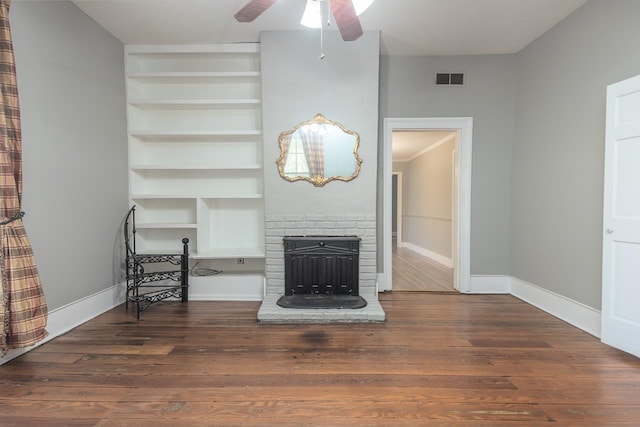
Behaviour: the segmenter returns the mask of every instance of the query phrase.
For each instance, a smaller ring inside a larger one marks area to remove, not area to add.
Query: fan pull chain
[[[321,23],[320,28],[320,54],[319,59],[322,59],[321,60],[325,58],[324,49],[324,42],[323,44],[324,38],[324,27],[323,23],[324,19],[324,9],[322,8],[322,4],[321,2],[320,7],[321,18],[320,23]],[[326,2],[328,5],[328,0]]]

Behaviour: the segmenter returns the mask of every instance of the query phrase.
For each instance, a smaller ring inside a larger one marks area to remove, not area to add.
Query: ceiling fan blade
[[[358,16],[357,15],[352,0],[330,0],[331,10],[333,14],[334,18],[344,41],[353,41],[359,38],[363,33]]]
[[[234,15],[235,19],[240,22],[251,22],[257,18],[261,14],[269,7],[274,4],[278,0],[251,0],[241,9]]]

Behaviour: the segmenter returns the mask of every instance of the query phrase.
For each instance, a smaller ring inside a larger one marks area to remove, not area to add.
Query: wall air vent
[[[464,73],[436,73],[436,85],[464,85]]]

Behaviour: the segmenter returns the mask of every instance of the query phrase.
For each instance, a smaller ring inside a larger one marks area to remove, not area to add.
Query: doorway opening
[[[409,131],[393,131],[392,150],[392,274],[393,291],[423,291],[454,292],[453,276],[453,231],[456,220],[455,203],[453,195],[455,182],[454,166],[458,132],[451,130],[427,130]]]
[[[392,232],[393,188],[393,138],[394,132],[401,132],[444,131],[455,135],[454,150],[452,156],[452,178],[453,183],[452,206],[451,260],[453,267],[453,288],[461,292],[470,292],[470,213],[471,191],[471,155],[473,119],[466,117],[461,118],[388,118],[384,119],[383,165],[383,270],[378,283],[380,292],[393,290],[393,249],[394,241]],[[403,235],[407,235],[407,223],[401,225]]]

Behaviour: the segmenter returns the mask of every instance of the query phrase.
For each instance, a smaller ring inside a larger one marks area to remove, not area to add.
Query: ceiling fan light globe
[[[300,22],[303,26],[310,28],[320,28],[323,23],[323,18],[321,9],[322,3],[327,0],[307,0],[304,12]],[[358,16],[366,10],[367,10],[374,0],[352,0],[355,11]]]
[[[322,26],[322,22],[321,1],[317,0],[308,0],[300,22],[304,26],[310,28],[319,28]]]
[[[353,5],[357,15],[359,16],[362,13],[367,10],[374,0],[352,0]]]

